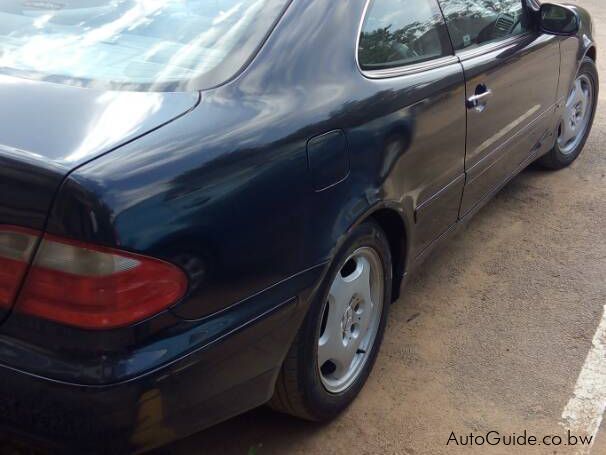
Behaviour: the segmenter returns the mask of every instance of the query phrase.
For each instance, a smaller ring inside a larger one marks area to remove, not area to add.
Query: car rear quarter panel
[[[358,96],[356,84],[359,79],[354,60],[355,36],[364,4],[363,0],[345,3],[294,2],[270,39],[249,69],[233,82],[217,89],[202,93],[201,103],[191,113],[154,132],[78,169],[65,183],[50,216],[48,232],[92,242],[112,245],[166,259],[183,267],[191,277],[188,297],[173,310],[186,319],[200,318],[229,306],[330,258],[336,241],[379,196],[360,205],[354,200],[349,180],[336,187],[325,198],[326,204],[312,208],[315,196],[308,167],[306,147],[309,138],[341,127],[350,111],[347,107]],[[351,30],[342,33],[327,35],[334,29]]]
[[[331,2],[315,1],[293,3],[251,65],[235,80],[219,88],[202,93],[201,103],[189,114],[76,170],[65,183],[49,218],[49,232],[148,254],[179,264],[188,272],[191,286],[187,297],[172,310],[179,316],[193,321],[235,304],[316,265],[328,263],[351,227],[380,207],[394,206],[407,227],[408,259],[420,252],[432,239],[423,238],[423,230],[415,228],[414,210],[444,188],[429,177],[442,164],[447,148],[462,141],[464,128],[464,90],[460,72],[430,72],[400,79],[397,91],[392,84],[370,81],[360,73],[355,60],[357,33],[366,1]],[[306,148],[309,139],[333,130],[347,132],[351,168],[348,178],[320,193],[314,189]],[[386,153],[385,139],[394,126],[407,133],[410,144],[395,155]],[[450,99],[461,99],[461,115],[432,116],[429,106]],[[440,172],[454,182],[462,169],[463,150],[458,165]],[[438,142],[425,149],[419,135],[424,131]],[[579,52],[577,37],[562,41],[563,49],[575,43]],[[436,93],[435,84],[441,84],[442,93]]]
[[[462,171],[464,135],[464,89],[461,71],[450,68],[400,79],[398,87],[364,78],[356,64],[357,33],[366,1],[331,2],[315,1],[293,3],[249,68],[235,80],[222,87],[202,93],[201,103],[189,114],[76,170],[65,183],[49,218],[49,232],[148,254],[179,264],[187,271],[191,284],[188,296],[173,309],[176,315],[191,320],[202,318],[246,299],[309,268],[328,263],[350,229],[378,208],[393,207],[408,228],[409,252],[419,248],[422,239],[414,228],[414,208],[442,189],[436,180],[424,178],[442,165],[440,155],[454,142],[459,153],[455,166],[436,173],[454,181]],[[308,165],[307,140],[335,129],[347,132],[351,170],[349,177],[324,191],[315,191]],[[386,153],[387,135],[395,130],[405,130],[409,143],[397,155]],[[454,99],[460,100],[461,112],[432,118],[430,106]],[[420,133],[437,141],[434,148],[417,139]],[[438,127],[440,135],[430,135]]]

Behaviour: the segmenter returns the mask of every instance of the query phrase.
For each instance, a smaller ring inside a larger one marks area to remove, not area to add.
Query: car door
[[[467,103],[466,182],[459,215],[463,217],[500,187],[503,182],[527,164],[542,150],[549,146],[552,133],[559,72],[560,56],[558,38],[541,34],[533,23],[531,12],[524,0],[439,0],[456,53],[462,63],[465,74]]]
[[[411,241],[412,255],[420,253],[434,240],[456,223],[464,181],[465,130],[464,83],[462,68],[454,54],[437,0],[375,0],[369,2],[359,39],[358,62],[365,79],[360,91],[368,93],[368,109],[364,110],[367,120],[363,126],[347,131],[352,149],[352,169],[355,169],[357,156],[367,156],[383,161],[378,165],[387,199],[397,200],[414,211],[414,227]],[[379,119],[372,113],[381,113]]]

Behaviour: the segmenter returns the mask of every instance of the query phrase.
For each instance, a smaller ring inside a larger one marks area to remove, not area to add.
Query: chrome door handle
[[[479,112],[482,112],[486,107],[486,101],[493,96],[493,92],[489,88],[484,91],[468,98],[466,103],[468,109],[474,109]]]

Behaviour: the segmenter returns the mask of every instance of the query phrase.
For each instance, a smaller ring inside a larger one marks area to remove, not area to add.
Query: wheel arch
[[[597,62],[597,49],[595,45],[591,45],[587,50],[585,56],[590,58],[595,62]]]
[[[409,238],[406,219],[402,212],[395,207],[388,205],[382,204],[373,208],[371,211],[367,212],[360,222],[372,221],[379,225],[386,235],[390,248],[392,259],[393,285],[392,292],[392,301],[399,299],[401,285],[405,274],[407,270],[407,263],[409,247]]]

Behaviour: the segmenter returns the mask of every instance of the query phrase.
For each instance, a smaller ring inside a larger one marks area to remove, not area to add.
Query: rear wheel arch
[[[408,246],[408,237],[406,224],[403,217],[397,209],[383,206],[378,208],[367,215],[362,222],[369,221],[375,222],[383,231],[387,237],[392,258],[393,285],[392,292],[392,301],[398,300],[400,293],[400,289],[404,274],[406,270]]]
[[[597,62],[597,51],[596,47],[592,45],[587,51],[585,56],[591,59],[595,62]]]

